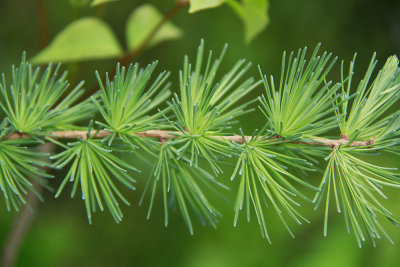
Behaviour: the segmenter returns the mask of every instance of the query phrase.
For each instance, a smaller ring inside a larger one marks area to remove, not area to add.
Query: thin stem
[[[105,10],[106,4],[103,4],[99,5],[96,7],[95,14],[94,14],[96,18],[102,18],[105,12]]]
[[[165,140],[177,138],[184,134],[178,131],[158,130],[147,130],[149,131],[135,132],[134,134],[139,137],[148,138],[155,138],[161,140]],[[329,146],[335,148],[348,143],[350,139],[343,137],[339,139],[332,139],[320,138],[308,139],[311,141],[302,141],[296,140],[290,142],[293,143],[311,145]],[[55,139],[81,139],[85,140],[88,135],[88,131],[68,130],[64,131],[55,131],[42,134]],[[211,137],[220,140],[225,140],[231,142],[242,143],[245,141],[241,135],[221,136],[216,135]],[[92,130],[89,135],[94,138],[104,138],[114,133],[103,130],[96,131]],[[373,146],[373,140],[359,141],[354,141],[347,145],[351,147],[366,146]],[[22,133],[15,132],[7,136],[5,139],[14,139],[29,138],[29,135]],[[252,136],[245,136],[246,143],[251,140]],[[270,139],[278,139],[274,137]]]
[[[40,42],[40,45],[43,49],[43,47],[47,46],[48,42],[48,36],[47,23],[46,19],[45,12],[44,0],[37,0],[38,15],[39,21]]]

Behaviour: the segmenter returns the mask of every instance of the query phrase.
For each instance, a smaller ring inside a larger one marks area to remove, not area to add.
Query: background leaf
[[[126,29],[126,33],[127,45],[129,50],[133,50],[137,49],[140,45],[157,25],[162,19],[163,15],[152,5],[148,4],[145,4],[135,9],[130,15],[127,22]],[[176,39],[182,36],[182,31],[171,22],[166,22],[157,32],[150,41],[147,47],[154,46],[164,41]]]
[[[225,2],[227,0],[190,0],[190,6],[189,13],[194,13],[201,10],[205,9],[212,8],[219,6]]]
[[[107,4],[105,3],[120,1],[118,0],[93,0],[91,4],[92,8],[93,7],[103,4]]]
[[[265,29],[269,22],[269,18],[267,14],[269,7],[268,0],[242,0],[240,4],[239,1],[231,0],[227,2],[242,20],[244,24],[245,28],[245,39],[246,43],[250,42],[259,34]]]
[[[122,54],[122,50],[115,36],[107,24],[96,18],[87,17],[77,20],[69,25],[56,36],[50,45],[36,55],[31,61],[36,64],[58,61],[64,62],[93,59],[101,59],[113,57],[118,57]]]

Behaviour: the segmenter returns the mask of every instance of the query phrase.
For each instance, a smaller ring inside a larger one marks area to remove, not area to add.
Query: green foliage
[[[382,119],[382,115],[395,103],[399,100],[400,96],[399,92],[400,88],[400,70],[398,67],[399,62],[396,56],[392,56],[388,58],[384,66],[379,72],[373,82],[369,84],[372,74],[377,62],[375,59],[376,55],[374,53],[367,71],[364,77],[357,87],[357,94],[349,111],[348,102],[344,102],[339,113],[348,114],[345,119],[339,122],[341,132],[350,138],[356,137],[362,139],[373,138],[376,145],[383,136],[381,132],[393,116],[397,116],[397,113],[391,115]],[[349,96],[351,89],[351,78],[347,83],[347,89],[342,85],[342,98]],[[350,66],[350,73],[353,72],[355,57]]]
[[[153,5],[148,4],[144,4],[144,5],[137,7],[131,14],[128,18],[126,28],[126,34],[127,46],[130,51],[138,49],[141,45],[160,22],[163,16],[161,12],[156,9]],[[165,22],[161,27],[150,40],[147,47],[151,47],[168,40],[174,40],[180,38],[183,34],[181,30],[171,22]]]
[[[57,34],[52,42],[32,59],[33,64],[42,64],[50,62],[71,62],[100,59],[117,58],[135,51],[146,49],[166,41],[180,38],[183,34],[182,30],[167,20],[173,15],[173,9],[168,13],[164,15],[151,4],[143,4],[132,11],[126,22],[125,33],[127,48],[125,54],[111,28],[103,21],[95,17],[88,17],[77,19],[65,27],[62,31]],[[231,0],[227,2],[229,3],[244,22],[246,34],[246,42],[248,43],[264,30],[269,20],[267,16],[268,4],[267,0],[245,0],[241,3]],[[226,0],[190,0],[190,6],[189,13],[193,13],[200,10],[218,7],[223,4]],[[70,0],[71,4],[78,10],[82,9],[88,5],[89,1]],[[95,7],[119,0],[93,0],[89,5]],[[178,2],[175,7],[184,6],[187,2]]]
[[[393,217],[391,213],[379,202],[379,198],[388,199],[382,191],[382,186],[400,187],[400,176],[393,172],[397,169],[391,168],[386,168],[374,165],[360,159],[353,155],[355,149],[343,148],[338,149],[334,149],[330,155],[326,158],[328,165],[325,172],[320,187],[321,191],[315,195],[316,209],[320,204],[326,194],[326,200],[324,234],[327,235],[328,219],[328,215],[330,200],[330,195],[333,190],[337,211],[344,214],[347,229],[349,233],[353,231],[360,247],[362,246],[361,242],[365,242],[368,237],[375,247],[374,239],[383,236],[392,242],[390,238],[378,220],[378,216],[382,215],[398,227],[398,223]]]
[[[92,221],[92,212],[96,212],[96,202],[101,212],[104,210],[103,199],[110,212],[116,222],[121,221],[123,216],[118,203],[118,198],[128,205],[130,204],[123,196],[116,186],[112,178],[113,177],[118,181],[130,189],[135,190],[132,184],[134,181],[126,170],[139,171],[123,161],[113,154],[111,149],[100,141],[89,138],[86,140],[80,140],[67,144],[67,146],[53,140],[52,141],[58,144],[66,150],[50,157],[55,160],[54,167],[61,168],[72,162],[71,166],[66,176],[60,186],[55,196],[58,197],[68,181],[73,182],[73,188],[71,194],[72,198],[75,194],[80,184],[82,197],[85,202],[88,219],[90,224]]]
[[[75,195],[80,186],[89,221],[92,222],[92,213],[107,207],[116,222],[121,221],[123,217],[119,201],[129,204],[117,185],[117,181],[132,190],[135,181],[128,171],[141,172],[120,158],[122,153],[128,153],[131,158],[140,159],[154,166],[146,182],[140,204],[149,196],[148,219],[160,193],[162,197],[166,227],[171,209],[178,207],[191,235],[194,231],[192,216],[198,217],[202,223],[216,227],[220,214],[212,201],[211,193],[219,195],[226,187],[219,180],[223,164],[232,159],[237,160],[231,179],[239,179],[234,208],[234,225],[238,220],[240,211],[245,208],[248,221],[254,211],[263,236],[270,242],[266,214],[269,207],[276,211],[283,224],[293,236],[288,219],[298,224],[308,221],[297,211],[302,202],[312,202],[304,188],[316,192],[314,202],[317,209],[325,200],[325,236],[327,231],[329,209],[333,198],[338,212],[343,213],[348,231],[353,232],[359,245],[369,239],[373,243],[382,236],[391,239],[380,222],[380,217],[386,217],[397,226],[395,218],[383,205],[380,198],[386,198],[383,187],[400,187],[400,177],[396,169],[372,164],[373,156],[382,151],[399,153],[400,119],[399,110],[390,110],[400,98],[400,72],[396,56],[391,56],[371,84],[370,82],[376,62],[374,56],[365,76],[353,93],[351,87],[354,63],[350,63],[350,73],[346,78],[342,73],[341,82],[334,85],[326,79],[336,60],[325,52],[318,56],[319,44],[307,60],[306,49],[290,54],[289,59],[283,54],[281,75],[278,87],[260,71],[261,82],[245,76],[252,65],[241,59],[219,78],[220,67],[227,46],[215,60],[212,51],[204,60],[204,42],[201,41],[193,68],[187,55],[184,60],[183,68],[179,75],[179,89],[169,102],[170,90],[169,73],[164,71],[154,77],[156,61],[142,69],[136,63],[126,68],[117,64],[115,77],[111,80],[106,76],[105,81],[96,73],[101,90],[90,99],[74,105],[82,93],[82,83],[69,92],[65,73],[59,78],[51,63],[41,76],[39,68],[33,69],[23,56],[21,66],[12,70],[12,83],[8,87],[4,75],[0,87],[2,109],[5,115],[0,136],[0,186],[8,209],[24,204],[24,196],[29,190],[33,190],[31,180],[50,176],[37,167],[43,165],[41,158],[47,155],[35,152],[35,145],[46,140],[58,144],[62,151],[50,157],[55,168],[69,168],[56,194],[60,195],[69,180],[73,183],[71,197]],[[257,100],[244,101],[247,95],[262,83],[265,87],[265,95],[257,99],[266,118],[260,131],[255,130],[252,136],[234,135],[231,127],[243,115],[253,111],[251,107]],[[327,165],[318,189],[308,182],[306,176],[308,172],[318,170],[315,164],[318,158],[325,158]],[[56,140],[59,136],[51,131],[80,129],[88,133],[72,142]],[[87,127],[76,127],[75,122],[93,118],[98,115],[96,123],[101,129],[92,132],[92,124]],[[333,130],[341,130],[340,138],[331,141],[324,137]]]
[[[50,45],[36,55],[32,60],[33,63],[40,64],[50,62],[67,62],[84,60],[112,58],[121,56],[123,52],[118,41],[109,27],[109,26],[99,19],[92,17],[87,17],[76,20],[70,24],[60,32],[58,34],[51,43]]]
[[[324,159],[329,162],[320,185],[321,192],[315,195],[316,207],[320,205],[326,194],[325,221],[324,232],[327,236],[328,215],[331,191],[333,190],[336,202],[337,211],[344,214],[348,232],[353,231],[359,246],[368,239],[375,245],[374,239],[384,237],[392,241],[378,221],[378,216],[382,215],[397,226],[398,224],[389,211],[381,204],[379,197],[387,199],[386,195],[382,192],[383,186],[400,187],[400,177],[396,168],[386,168],[369,163],[360,158],[360,154],[367,155],[369,159],[374,156],[372,152],[386,148],[392,152],[399,149],[392,146],[398,145],[399,124],[398,111],[385,116],[384,113],[399,100],[400,78],[399,62],[396,56],[389,57],[386,63],[377,75],[373,83],[369,84],[374,69],[377,62],[374,54],[364,77],[358,85],[355,97],[349,108],[349,101],[342,101],[338,106],[337,114],[344,113],[345,117],[338,120],[342,138],[350,139],[349,143],[354,139],[371,140],[368,146],[351,148],[345,145],[334,148],[330,155]],[[354,67],[354,59],[350,64],[350,73],[346,89],[343,81],[342,86],[342,100],[347,99],[351,91],[351,77]],[[343,63],[342,65],[342,77],[343,75]]]
[[[162,144],[159,150],[156,161],[148,180],[140,203],[142,203],[147,192],[150,191],[151,193],[150,203],[147,217],[149,220],[159,184],[161,183],[162,188],[164,211],[165,221],[164,225],[167,226],[169,216],[168,205],[177,204],[190,233],[193,234],[193,227],[190,213],[194,213],[201,221],[204,225],[206,223],[216,227],[217,223],[217,216],[221,215],[212,205],[207,198],[201,187],[205,185],[210,188],[214,186],[225,188],[224,186],[216,181],[214,177],[200,167],[194,169],[190,167],[186,158],[179,160],[177,157],[177,152],[175,148],[168,144]]]
[[[65,96],[69,85],[65,78],[67,73],[65,71],[60,77],[56,77],[59,66],[53,71],[52,63],[48,66],[40,78],[40,68],[33,69],[31,64],[26,62],[25,54],[23,54],[21,63],[19,68],[12,67],[12,83],[8,88],[4,74],[2,77],[2,82],[0,85],[0,90],[1,94],[0,105],[12,127],[17,131],[34,135],[38,132],[45,132],[56,128],[60,129],[73,127],[72,124],[78,121],[92,117],[95,108],[88,101],[72,106],[81,96],[84,92],[82,88],[84,82],[80,83]]]
[[[24,197],[29,191],[33,191],[39,198],[40,196],[32,186],[32,180],[43,184],[42,178],[52,178],[52,176],[47,174],[37,166],[44,166],[48,165],[39,159],[49,155],[32,151],[26,147],[37,143],[38,142],[28,139],[26,140],[0,140],[0,166],[1,170],[0,175],[0,188],[3,194],[5,201],[7,210],[11,210],[11,207],[18,211],[21,204],[26,204]],[[4,123],[1,124],[2,130],[1,136],[4,137]]]
[[[10,205],[17,209],[20,204],[25,204],[24,195],[31,190],[35,192],[31,180],[36,180],[42,184],[40,177],[48,178],[52,176],[45,173],[42,169],[36,167],[49,165],[39,159],[49,155],[32,151],[30,147],[43,142],[37,138],[45,135],[52,130],[65,128],[70,129],[77,128],[72,124],[93,116],[94,106],[87,100],[74,105],[78,98],[83,95],[82,82],[65,96],[69,86],[66,80],[66,71],[59,78],[57,74],[59,66],[54,70],[51,63],[41,75],[40,68],[34,68],[27,61],[24,53],[21,64],[17,68],[12,66],[12,81],[9,87],[3,73],[0,88],[1,96],[0,105],[6,117],[1,125],[0,164],[1,164],[0,185],[6,201],[7,209],[10,209]],[[8,135],[15,132],[26,133],[30,135],[29,139],[13,140],[4,140]]]
[[[227,0],[190,0],[190,6],[189,13],[194,13],[204,9],[214,8],[219,6],[223,4]]]
[[[214,80],[221,61],[225,53],[226,45],[218,59],[212,60],[211,50],[204,68],[203,64],[204,44],[202,40],[197,53],[196,63],[193,71],[187,55],[185,59],[183,69],[180,73],[180,95],[175,94],[169,107],[174,116],[168,119],[171,126],[179,133],[174,140],[167,141],[162,147],[148,184],[152,184],[152,192],[150,210],[156,193],[157,181],[162,180],[164,199],[165,218],[168,219],[167,202],[167,194],[171,191],[181,211],[190,232],[193,232],[192,225],[187,206],[191,207],[198,217],[212,225],[216,225],[216,215],[218,214],[208,201],[196,180],[200,180],[206,184],[223,186],[216,182],[214,177],[199,166],[199,160],[204,159],[209,163],[216,175],[222,171],[219,165],[222,159],[217,156],[231,157],[232,153],[228,142],[223,140],[217,140],[212,136],[230,134],[225,132],[229,128],[235,118],[248,112],[246,108],[251,102],[241,104],[235,107],[238,101],[246,94],[252,91],[259,83],[250,78],[238,83],[251,64],[244,65],[244,60],[239,61],[230,71],[223,76],[219,83],[214,84]]]
[[[235,214],[234,225],[236,226],[240,211],[244,208],[247,210],[247,220],[250,221],[250,204],[253,205],[262,234],[271,243],[268,232],[264,213],[264,209],[270,205],[274,208],[291,235],[294,236],[284,218],[284,213],[288,213],[289,217],[299,224],[307,220],[300,215],[296,208],[301,205],[294,199],[297,195],[306,200],[309,200],[306,196],[288,181],[288,178],[293,181],[309,188],[316,190],[316,188],[287,171],[287,166],[291,166],[299,169],[312,171],[312,164],[303,159],[298,158],[286,155],[284,151],[280,151],[275,146],[296,139],[296,137],[287,139],[280,138],[272,135],[268,135],[265,127],[262,131],[255,131],[249,142],[248,140],[242,144],[235,144],[237,150],[240,155],[231,179],[240,178],[240,182],[235,203]],[[246,140],[244,134],[242,133],[243,139]],[[285,149],[290,151],[290,148]]]
[[[93,0],[90,5],[94,7],[99,5],[106,4],[111,2],[115,2],[120,0]]]
[[[245,31],[245,39],[246,43],[249,43],[266,28],[269,22],[268,12],[269,8],[269,2],[266,0],[228,0],[227,3],[231,6],[234,11],[244,23]]]
[[[170,74],[166,72],[162,72],[151,85],[147,88],[149,82],[152,74],[158,62],[154,62],[143,70],[139,68],[138,64],[130,65],[127,70],[123,67],[121,68],[118,63],[114,80],[110,82],[107,74],[104,86],[98,73],[96,72],[101,91],[101,101],[104,105],[104,108],[93,96],[92,98],[106,123],[96,122],[106,130],[113,134],[105,139],[110,145],[117,135],[124,142],[128,144],[133,148],[136,148],[135,143],[141,142],[134,133],[136,132],[163,128],[163,119],[161,113],[150,115],[148,113],[160,105],[170,94],[169,88],[170,84],[163,85]]]
[[[178,150],[180,157],[186,153],[190,154],[190,165],[198,166],[198,156],[204,157],[212,167],[216,175],[221,171],[217,163],[218,159],[214,154],[218,154],[230,157],[230,155],[227,141],[215,140],[214,135],[231,135],[225,131],[230,128],[232,123],[236,123],[235,118],[252,111],[246,107],[255,101],[245,102],[235,106],[244,96],[252,91],[259,83],[254,83],[254,78],[249,78],[241,82],[240,80],[251,65],[250,63],[244,65],[245,61],[241,60],[236,63],[228,73],[226,73],[220,81],[214,85],[215,76],[221,61],[225,53],[226,45],[219,58],[212,62],[212,52],[210,51],[203,73],[203,62],[204,44],[202,40],[198,50],[195,68],[193,72],[187,56],[185,57],[183,71],[180,72],[180,95],[175,95],[170,106],[177,121],[170,121],[171,125],[182,134],[172,142],[175,144],[184,144]]]
[[[284,137],[293,136],[299,134],[306,138],[314,137],[319,135],[325,133],[336,126],[337,120],[336,116],[325,117],[332,114],[335,110],[336,106],[332,105],[332,101],[336,102],[340,95],[335,93],[340,89],[340,83],[331,87],[331,82],[326,82],[326,77],[336,60],[336,58],[331,60],[331,54],[324,52],[321,56],[317,56],[320,44],[314,50],[309,63],[307,65],[305,59],[307,49],[299,50],[295,59],[293,51],[289,56],[288,63],[286,63],[286,53],[283,54],[281,76],[278,89],[276,89],[272,75],[269,83],[264,75],[263,80],[266,90],[266,95],[259,98],[265,115],[271,126],[271,130],[276,134]]]
[[[190,0],[190,6],[189,13],[194,13],[206,9],[214,8],[220,6],[225,3],[229,5],[237,15],[243,22],[245,30],[245,42],[249,43],[266,28],[269,22],[268,12],[269,6],[268,0]]]

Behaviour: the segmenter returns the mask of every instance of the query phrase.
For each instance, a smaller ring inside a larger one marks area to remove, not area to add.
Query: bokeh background
[[[21,248],[17,266],[183,266],[187,267],[284,266],[400,266],[400,231],[385,223],[395,243],[391,244],[385,240],[379,240],[375,249],[367,242],[360,250],[353,236],[346,232],[343,218],[331,210],[328,237],[323,238],[323,209],[314,211],[312,205],[305,205],[300,209],[312,223],[300,226],[291,224],[296,237],[292,239],[272,209],[265,215],[272,240],[272,246],[262,239],[255,217],[249,224],[242,217],[237,228],[233,227],[233,203],[236,183],[229,182],[229,167],[226,175],[219,178],[233,189],[225,194],[231,201],[225,202],[215,198],[216,205],[223,214],[218,228],[203,227],[197,222],[194,236],[190,236],[178,211],[172,214],[169,227],[164,229],[162,207],[160,200],[154,210],[150,221],[146,220],[147,205],[137,206],[146,176],[138,176],[138,190],[128,196],[133,206],[123,208],[125,217],[121,224],[115,224],[108,212],[95,215],[93,225],[88,225],[82,199],[69,199],[67,190],[62,197],[55,200],[52,193],[44,193],[45,202],[40,204],[31,228]],[[264,73],[279,76],[282,52],[294,50],[306,46],[313,48],[318,42],[322,42],[322,49],[332,52],[348,63],[357,51],[356,80],[366,69],[373,52],[377,51],[380,68],[388,56],[400,53],[400,1],[372,1],[350,0],[324,1],[318,0],[270,0],[270,24],[251,44],[245,44],[242,23],[227,5],[189,15],[185,7],[171,20],[184,31],[184,36],[177,40],[164,43],[143,52],[137,60],[143,65],[159,59],[158,71],[165,69],[172,71],[171,79],[175,91],[184,54],[194,57],[197,46],[201,38],[205,38],[206,48],[220,51],[225,43],[229,43],[229,49],[221,69],[226,70],[238,59],[245,58],[254,62],[249,74],[258,77],[257,64],[261,65]],[[36,1],[28,0],[0,1],[0,71],[9,74],[11,64],[18,64],[23,50],[30,58],[40,51],[38,14]],[[134,8],[141,4],[150,2],[165,12],[174,5],[174,0],[142,1],[126,0],[106,5],[101,18],[111,26],[121,43],[124,43],[124,30],[127,17]],[[45,5],[50,40],[75,18],[92,15],[97,11],[91,8],[85,8],[77,12],[67,0],[47,1]],[[84,62],[64,65],[70,72],[72,84],[85,79],[87,89],[95,86],[94,69],[103,73],[115,65],[115,59]],[[0,213],[0,242],[4,241],[17,213],[5,211],[5,206],[1,202]],[[259,127],[263,117],[258,111],[242,119],[240,126],[248,133]],[[390,198],[384,202],[396,217],[400,219],[400,195],[398,190],[387,190]],[[381,155],[374,162],[387,166],[399,166],[399,159],[389,155]],[[339,79],[339,63],[329,77],[335,81]],[[245,96],[250,100],[263,92],[261,86],[253,95]],[[313,184],[319,185],[319,175],[308,178]],[[63,176],[59,175],[50,185],[56,186]]]

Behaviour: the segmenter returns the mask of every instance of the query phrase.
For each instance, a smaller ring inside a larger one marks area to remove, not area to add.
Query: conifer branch
[[[158,195],[161,192],[166,226],[168,224],[169,210],[174,203],[178,207],[189,230],[193,234],[192,216],[196,215],[201,222],[216,227],[220,214],[208,198],[206,190],[216,193],[227,187],[217,180],[222,171],[221,165],[229,158],[238,159],[230,179],[239,180],[234,208],[234,226],[240,214],[245,209],[248,221],[254,211],[263,236],[270,242],[267,226],[266,209],[272,207],[292,236],[286,217],[298,224],[309,221],[296,210],[303,200],[313,203],[316,209],[325,202],[325,221],[324,232],[326,236],[331,194],[334,198],[338,213],[343,211],[348,231],[353,231],[359,245],[368,238],[375,245],[374,240],[383,236],[391,240],[378,219],[384,216],[397,226],[397,221],[381,203],[379,197],[386,198],[382,189],[387,186],[400,189],[400,176],[397,169],[375,165],[367,159],[382,151],[400,154],[400,110],[389,114],[388,109],[400,100],[400,70],[397,57],[390,57],[373,82],[369,82],[376,62],[374,56],[367,72],[354,93],[350,90],[354,61],[350,65],[349,75],[344,77],[342,68],[341,82],[334,84],[326,78],[336,60],[328,52],[318,56],[319,44],[314,50],[309,61],[306,60],[306,49],[300,49],[297,54],[283,55],[281,77],[278,85],[272,77],[268,79],[260,70],[261,82],[244,75],[252,65],[241,59],[216,82],[216,74],[227,46],[215,60],[211,51],[204,62],[204,44],[201,40],[194,66],[185,56],[182,70],[179,74],[179,90],[171,98],[169,72],[163,71],[151,81],[157,62],[140,69],[137,63],[125,68],[117,65],[113,81],[106,75],[105,81],[96,73],[100,91],[85,101],[75,104],[83,94],[82,83],[73,89],[65,98],[61,97],[68,87],[64,74],[59,77],[50,65],[42,75],[23,59],[19,68],[13,68],[11,86],[4,77],[0,86],[0,105],[5,115],[0,127],[0,162],[5,170],[0,176],[0,184],[7,207],[16,209],[27,201],[23,198],[32,188],[28,175],[34,173],[43,178],[52,177],[39,169],[45,157],[50,159],[52,168],[70,168],[61,183],[55,196],[59,196],[67,185],[72,182],[71,198],[80,192],[85,203],[89,224],[95,211],[108,209],[116,223],[124,218],[119,202],[130,204],[120,191],[118,184],[134,191],[136,178],[133,174],[141,171],[134,162],[126,161],[121,152],[154,164],[146,183],[140,203],[149,195],[148,219]],[[240,128],[240,135],[231,134],[231,125],[238,122],[236,118],[254,110],[252,106],[257,101],[265,117],[262,128],[246,136]],[[308,172],[318,170],[318,158],[327,160],[327,166],[319,186],[311,185],[304,177]],[[45,140],[58,145],[61,151],[54,155],[35,152],[32,148]],[[262,83],[266,91],[258,98],[243,103],[243,97]],[[328,139],[326,133],[335,129],[342,133],[338,139]],[[316,193],[313,201],[298,186],[308,188]],[[80,127],[75,123],[90,119],[89,127]],[[62,99],[54,109],[49,108]],[[366,160],[360,154],[367,154]]]

